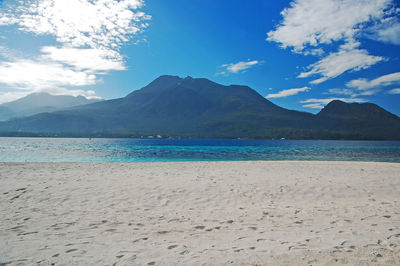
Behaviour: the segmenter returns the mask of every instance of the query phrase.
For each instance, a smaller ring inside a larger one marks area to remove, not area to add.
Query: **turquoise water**
[[[0,138],[0,162],[7,162],[132,162],[195,161],[228,161],[251,160],[311,160],[342,161],[367,161],[400,162],[400,141],[336,141],[314,140],[201,140],[185,139],[181,140],[171,139],[96,139],[74,138]]]

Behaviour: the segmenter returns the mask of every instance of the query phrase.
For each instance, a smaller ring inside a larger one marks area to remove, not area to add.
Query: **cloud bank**
[[[51,36],[55,38],[57,45],[41,47],[39,56],[35,59],[28,60],[23,57],[9,57],[4,61],[0,61],[0,82],[14,89],[15,97],[21,97],[21,90],[25,90],[27,94],[39,90],[50,92],[50,88],[73,95],[78,91],[83,91],[73,87],[93,85],[98,81],[97,76],[106,74],[110,71],[118,71],[126,69],[120,49],[122,45],[128,44],[147,28],[150,16],[139,10],[144,4],[144,0],[31,0],[25,1],[19,0],[14,3],[2,4],[6,7],[0,8],[0,26],[12,26],[21,32],[42,36]],[[0,94],[0,102],[4,102],[4,94],[9,101],[11,92]],[[91,93],[82,93],[82,95],[89,97]],[[2,76],[7,73],[7,77]]]
[[[328,90],[328,94],[343,95],[347,95],[352,97],[365,96],[370,96],[382,91],[387,87],[400,84],[400,72],[397,72],[383,75],[374,79],[370,79],[362,78],[351,80],[346,83],[346,88],[336,88]],[[399,94],[397,88],[387,90],[387,93],[392,94]]]
[[[301,88],[294,88],[280,91],[277,93],[273,94],[269,94],[265,97],[268,98],[279,98],[286,97],[298,94],[298,93],[303,92],[309,91],[311,89],[308,87],[305,87]]]
[[[224,64],[220,66],[224,69],[224,70],[218,73],[219,74],[223,75],[229,73],[237,74],[238,73],[244,72],[250,68],[254,67],[254,66],[262,64],[262,61],[254,60],[250,61],[241,61],[236,63]]]
[[[9,25],[16,24],[19,30],[33,33],[39,35],[50,35],[55,36],[58,42],[71,47],[88,47],[100,49],[116,49],[129,40],[131,37],[147,27],[147,23],[144,22],[150,17],[139,11],[134,11],[143,6],[143,0],[121,0],[119,1],[111,0],[31,0],[29,1],[19,1],[17,6],[9,7],[8,12],[0,14],[0,23],[3,25]]]
[[[400,88],[394,88],[396,89],[392,89],[387,92],[390,94],[400,94]]]
[[[391,0],[296,0],[291,2],[289,7],[281,11],[282,21],[275,28],[267,33],[267,40],[278,44],[283,48],[289,48],[295,53],[319,55],[324,55],[326,47],[342,43],[337,50],[330,53],[307,67],[308,71],[300,73],[297,77],[302,78],[317,76],[315,80],[311,81],[312,84],[317,84],[338,76],[348,71],[357,71],[368,68],[385,59],[379,56],[372,55],[365,49],[360,49],[359,37],[367,35],[376,40],[400,45],[400,24],[396,16],[400,11],[393,6]]]
[[[366,69],[380,61],[385,59],[382,57],[369,55],[367,50],[355,48],[360,44],[354,45],[345,44],[341,46],[338,52],[334,52],[323,58],[317,62],[307,67],[312,70],[307,72],[303,72],[297,76],[300,78],[304,78],[316,75],[322,76],[321,77],[310,82],[312,84],[318,84],[323,82],[329,79],[337,77],[345,72],[350,70],[354,71],[358,71],[362,69]]]

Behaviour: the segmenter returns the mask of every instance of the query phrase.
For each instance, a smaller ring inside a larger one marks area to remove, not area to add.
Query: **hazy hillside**
[[[81,105],[97,102],[99,100],[89,100],[82,96],[77,96],[77,97],[66,95],[53,95],[46,93],[33,93],[17,100],[11,102],[5,103],[0,105],[0,121],[4,121],[13,118],[23,117],[45,112],[51,112],[68,108]]]

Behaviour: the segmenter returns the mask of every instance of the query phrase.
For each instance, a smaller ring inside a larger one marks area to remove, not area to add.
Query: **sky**
[[[34,92],[47,92],[58,95],[80,95],[90,98],[109,99],[123,97],[133,91],[142,88],[160,75],[177,75],[183,77],[206,78],[225,85],[237,84],[249,86],[274,103],[285,108],[315,113],[332,100],[337,99],[348,102],[370,102],[375,103],[395,114],[400,115],[400,2],[396,0],[299,0],[287,1],[255,0],[249,1],[235,0],[61,0],[0,0],[0,103],[11,101]]]

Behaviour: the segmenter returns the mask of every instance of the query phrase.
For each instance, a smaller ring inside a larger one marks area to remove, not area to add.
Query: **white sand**
[[[347,264],[354,265],[387,264],[391,265],[400,264],[400,164],[377,163],[337,162],[187,162],[177,163],[0,163],[0,262],[12,265],[40,264],[73,265],[140,265],[144,264],[169,265],[177,264],[194,265],[244,264],[249,265],[306,265]]]

